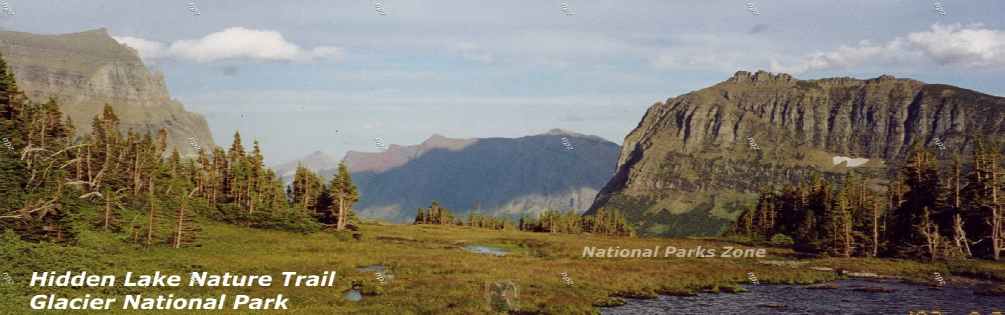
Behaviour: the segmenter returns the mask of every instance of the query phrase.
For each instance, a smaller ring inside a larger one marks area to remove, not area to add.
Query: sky
[[[457,138],[484,137],[521,137],[559,128],[602,137],[620,144],[652,104],[723,81],[739,70],[785,72],[802,79],[844,76],[871,78],[884,74],[955,85],[999,96],[1005,95],[1005,1],[847,0],[698,1],[518,0],[496,1],[411,0],[195,1],[5,0],[8,11],[0,13],[0,28],[53,35],[105,27],[119,42],[136,49],[149,67],[164,73],[170,93],[192,111],[206,116],[217,144],[226,146],[237,129],[245,140],[259,139],[271,166],[321,150],[339,158],[348,150],[377,152],[377,137],[385,144],[415,145],[434,134]]]

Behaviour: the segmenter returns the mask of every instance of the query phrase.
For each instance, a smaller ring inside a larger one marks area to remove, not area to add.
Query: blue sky
[[[418,0],[306,1],[156,1],[8,0],[16,14],[0,17],[0,27],[38,33],[64,33],[104,27],[121,42],[137,49],[150,67],[165,73],[171,93],[190,110],[206,115],[218,144],[227,144],[236,128],[246,137],[260,140],[271,165],[321,150],[340,157],[347,150],[376,151],[374,138],[381,137],[385,143],[415,144],[436,133],[451,137],[517,137],[559,128],[600,136],[618,143],[638,122],[650,104],[722,81],[738,70],[786,71],[801,79],[841,76],[867,78],[885,74],[956,85],[996,95],[1005,95],[1001,79],[1005,69],[1005,1],[846,0],[838,1],[793,0],[757,1],[424,1]],[[573,14],[561,11],[564,2]],[[385,14],[377,14],[377,1]],[[190,11],[191,2],[200,14]]]

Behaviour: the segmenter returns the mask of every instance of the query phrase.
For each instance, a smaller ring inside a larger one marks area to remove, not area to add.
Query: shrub
[[[790,247],[794,245],[794,240],[790,237],[784,234],[779,233],[772,236],[769,242],[773,245],[783,247]]]

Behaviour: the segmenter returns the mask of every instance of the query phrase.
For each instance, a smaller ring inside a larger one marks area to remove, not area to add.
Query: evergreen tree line
[[[13,231],[26,240],[65,242],[72,240],[81,229],[94,229],[117,233],[125,239],[146,245],[165,244],[176,248],[192,244],[200,232],[199,221],[206,218],[254,227],[276,228],[306,232],[319,229],[318,220],[334,225],[336,229],[346,228],[352,205],[359,198],[348,174],[338,176],[330,188],[320,195],[338,202],[302,204],[292,201],[296,196],[287,195],[278,176],[263,164],[264,158],[256,140],[250,153],[246,151],[237,132],[229,149],[215,148],[210,152],[200,149],[196,158],[182,158],[176,149],[167,155],[167,131],[162,129],[155,135],[120,131],[120,119],[108,104],[91,122],[92,133],[76,137],[74,123],[61,113],[56,99],[41,103],[31,102],[18,87],[13,73],[0,57],[0,134],[4,144],[0,149],[0,232]]]
[[[356,229],[354,223],[358,223],[358,219],[352,211],[352,206],[359,201],[360,195],[356,186],[353,182],[347,166],[344,161],[339,164],[338,170],[326,186],[322,178],[304,166],[298,165],[291,185],[287,187],[287,194],[290,204],[300,208],[308,210],[323,223],[327,224],[338,230],[349,228]]]
[[[870,185],[868,180],[854,174],[846,177],[843,183],[835,186],[817,176],[806,183],[785,186],[779,191],[766,191],[760,194],[756,207],[743,211],[730,230],[730,234],[758,239],[792,240],[796,250],[833,256],[896,257],[935,260],[973,257],[999,260],[1005,248],[1005,216],[1000,195],[1005,187],[1002,178],[1000,144],[977,140],[966,164],[958,155],[953,160],[940,162],[930,151],[916,148],[904,164],[895,170],[896,177],[884,186]]]
[[[521,216],[515,225],[509,217],[494,217],[480,214],[475,211],[469,212],[466,221],[453,216],[449,209],[440,206],[435,200],[429,208],[418,208],[414,224],[448,224],[500,230],[516,228],[521,231],[576,234],[585,233],[626,236],[634,236],[634,231],[620,212],[616,210],[608,211],[602,208],[594,215],[583,216],[570,211],[547,210],[541,213],[535,218],[525,215]]]
[[[579,215],[571,211],[565,212],[554,210],[548,210],[541,213],[536,219],[525,216],[521,217],[518,224],[519,229],[525,231],[557,233],[569,233],[574,234],[585,233],[624,236],[634,236],[635,232],[621,212],[617,210],[607,210],[600,207],[594,215]]]

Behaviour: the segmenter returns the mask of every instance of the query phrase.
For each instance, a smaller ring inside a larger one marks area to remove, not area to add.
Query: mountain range
[[[347,152],[344,159],[361,194],[361,200],[353,209],[363,217],[384,219],[395,222],[407,222],[414,218],[417,208],[426,207],[434,200],[460,215],[473,211],[491,215],[518,216],[522,214],[532,215],[548,209],[583,212],[592,203],[596,194],[613,172],[617,157],[618,145],[600,138],[556,129],[544,134],[513,138],[491,138],[457,139],[434,135],[420,144],[407,146],[391,145],[383,152]],[[298,163],[318,171],[326,179],[335,173],[338,161],[319,151],[300,160],[275,166],[277,172],[289,178]]]

